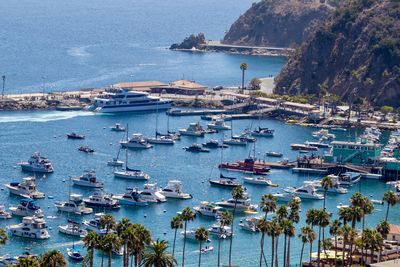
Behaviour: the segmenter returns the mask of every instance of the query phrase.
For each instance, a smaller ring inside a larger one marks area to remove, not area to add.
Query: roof
[[[304,104],[292,102],[284,102],[284,105],[288,106],[299,107],[297,108],[311,109],[315,109],[317,108],[313,105],[308,104]]]
[[[388,225],[390,226],[389,230],[389,234],[394,235],[400,235],[400,225],[397,225],[392,224]]]
[[[124,82],[113,84],[112,87],[127,88],[132,89],[143,88],[147,88],[161,86],[166,86],[167,84],[157,81],[139,81],[135,82]]]
[[[193,81],[185,80],[176,80],[178,81],[171,82],[170,85],[172,87],[176,87],[186,89],[207,89],[208,87],[204,85],[202,85]]]

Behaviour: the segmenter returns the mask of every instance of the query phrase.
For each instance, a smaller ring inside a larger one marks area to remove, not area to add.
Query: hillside
[[[309,93],[316,94],[322,88],[342,97],[343,100],[351,100],[357,97],[363,98],[376,105],[385,105],[400,106],[400,0],[349,0],[343,7],[339,8],[331,18],[324,22],[323,26],[310,36],[308,40],[292,55],[276,80],[275,92],[289,94]]]
[[[236,20],[222,41],[227,44],[244,45],[271,46],[282,47],[288,47],[299,44],[307,38],[324,19],[334,12],[337,0],[326,1],[320,0],[264,0],[253,4],[252,7]]]

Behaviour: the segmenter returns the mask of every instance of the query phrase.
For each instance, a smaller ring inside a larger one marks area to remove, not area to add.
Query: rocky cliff
[[[307,38],[312,31],[336,9],[337,4],[340,0],[263,0],[257,3],[254,3],[250,9],[237,19],[223,39],[223,43],[239,45],[273,46],[282,47],[288,47],[299,44]]]
[[[385,105],[400,106],[400,0],[350,0],[337,10],[333,16],[329,19],[292,55],[276,80],[275,92],[288,94],[317,93],[323,88],[337,95],[341,96],[343,100],[351,100],[357,97],[363,98],[376,105]]]

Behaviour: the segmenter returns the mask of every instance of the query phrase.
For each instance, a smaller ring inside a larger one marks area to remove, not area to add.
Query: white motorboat
[[[182,182],[178,180],[172,180],[168,182],[167,186],[162,189],[161,192],[165,197],[170,198],[184,199],[188,199],[192,198],[192,195],[183,192],[182,187]]]
[[[33,177],[25,177],[21,183],[15,183],[5,184],[5,185],[9,190],[10,193],[16,195],[21,196],[27,198],[31,198],[35,199],[44,198],[45,194],[41,192],[38,191],[35,184],[35,178]]]
[[[328,133],[330,132],[326,129],[321,129],[321,130],[313,132],[312,135],[314,138],[319,139],[330,140],[335,138],[336,136],[334,134]]]
[[[175,141],[172,137],[168,136],[157,136],[153,138],[146,138],[147,142],[151,144],[157,144],[172,145],[176,142]]]
[[[329,193],[333,193],[344,194],[348,192],[348,189],[345,188],[341,186],[341,185],[337,179],[333,180],[333,187],[328,189],[327,192]],[[319,191],[324,191],[324,190],[321,185],[321,180],[313,180],[309,181],[304,181],[304,184],[309,184],[313,186]]]
[[[233,209],[236,207],[236,211],[256,211],[258,206],[250,203],[251,199],[249,198],[247,193],[244,193],[244,197],[240,199],[235,199],[231,198],[225,201],[225,200],[218,202],[215,204],[224,208]]]
[[[186,238],[194,241],[197,241],[196,236],[196,230],[186,230]],[[185,231],[181,231],[180,233],[184,238],[185,234]],[[204,242],[212,242],[210,241],[212,240],[208,239]]]
[[[0,205],[0,219],[10,219],[12,218],[12,214],[9,212],[7,212],[4,205]]]
[[[23,171],[33,172],[38,173],[51,173],[54,171],[51,163],[47,157],[42,156],[39,152],[35,152],[27,162],[21,162],[17,164],[21,166],[21,167]]]
[[[266,155],[269,157],[282,157],[283,155],[282,153],[273,151],[269,151],[265,153],[267,154]]]
[[[307,151],[317,151],[319,150],[318,147],[313,146],[309,145],[301,144],[292,144],[290,145],[292,150]]]
[[[199,206],[197,206],[193,207],[194,210],[200,214],[204,216],[214,217],[215,218],[219,218],[222,212],[222,210],[223,208],[213,203],[206,201],[202,201]]]
[[[225,139],[223,140],[223,144],[230,145],[245,146],[247,145],[247,141],[243,140],[245,139],[233,138],[229,138],[231,139]]]
[[[67,253],[69,258],[75,261],[79,262],[84,260],[84,257],[79,250],[73,247],[71,248],[67,248]]]
[[[286,192],[292,194],[299,197],[303,199],[311,199],[320,200],[324,199],[324,195],[317,193],[317,192],[316,188],[313,185],[307,184],[297,188],[293,187],[288,187],[283,190]]]
[[[18,206],[14,206],[9,208],[12,214],[18,216],[24,216],[22,217],[28,216],[43,217],[43,212],[40,207],[36,205],[34,201],[30,199],[25,199],[21,200]]]
[[[46,239],[50,238],[50,236],[47,230],[46,221],[42,218],[38,218],[34,216],[31,217],[29,216],[25,217],[23,217],[22,222],[22,223],[16,225],[12,225],[8,227],[9,230],[13,236],[17,236],[26,238],[37,239]]]
[[[228,238],[232,236],[232,232],[230,227],[229,226],[225,226],[221,227],[222,226],[218,223],[215,224],[213,224],[210,228],[209,226],[208,230],[210,234],[218,236],[218,237],[223,239]]]
[[[214,247],[212,246],[206,246],[202,248],[201,247],[200,253],[206,253],[212,251],[213,251]]]
[[[261,176],[256,176],[254,177],[243,177],[243,181],[247,183],[259,185],[271,186],[275,187],[279,186],[277,184],[273,184],[271,180],[265,177]]]
[[[124,194],[118,195],[114,195],[113,198],[117,200],[118,200],[121,205],[136,206],[146,206],[149,204],[147,200],[146,201],[140,193],[140,191],[136,188],[127,188]]]
[[[85,171],[84,174],[78,177],[75,177],[71,178],[72,181],[74,185],[93,188],[103,188],[104,185],[103,182],[98,181],[97,178],[96,173],[93,171]]]
[[[256,232],[260,230],[257,228],[257,224],[259,220],[259,218],[251,217],[247,217],[239,223],[239,226],[244,230],[252,232]]]
[[[152,145],[148,143],[142,134],[136,133],[134,134],[132,134],[131,138],[128,138],[128,140],[121,140],[120,142],[121,146],[125,148],[138,149],[148,149],[152,147]]]
[[[350,206],[345,204],[339,203],[340,204],[336,206],[338,210],[339,209],[351,207]]]
[[[101,227],[101,223],[100,222],[102,217],[106,215],[103,213],[96,213],[94,217],[92,219],[88,220],[84,220],[82,223],[85,227],[87,231],[92,231],[102,235],[106,234],[107,230],[105,228]]]
[[[251,130],[251,134],[252,136],[263,137],[273,137],[274,133],[274,131],[273,129],[258,127],[258,129],[256,129],[252,131]]]
[[[276,198],[277,202],[289,202],[293,199],[295,199],[300,202],[301,200],[301,198],[291,193],[288,193],[284,192],[282,193],[273,193],[272,195]]]
[[[212,123],[207,124],[207,127],[211,129],[218,130],[230,130],[231,128],[231,127],[225,124],[223,119],[216,119],[211,122]]]
[[[112,160],[107,162],[107,165],[110,166],[116,167],[121,166],[125,165],[124,164],[124,161],[118,160],[118,158],[113,158]]]
[[[55,205],[58,211],[64,212],[77,214],[78,215],[82,215],[89,214],[93,212],[93,209],[91,208],[85,207],[82,203],[80,204],[74,203],[76,202],[69,200],[71,201],[65,201],[55,202]]]
[[[127,129],[122,126],[121,125],[120,123],[116,123],[114,126],[110,127],[112,131],[121,132],[125,132],[126,130]]]
[[[87,198],[84,198],[83,201],[87,206],[91,207],[106,208],[116,209],[120,208],[118,200],[113,199],[113,196],[108,194],[101,190],[98,191],[95,191],[92,195]]]
[[[338,178],[341,185],[348,186],[352,186],[360,181],[361,178],[361,174],[356,172],[344,172],[346,173],[340,174]]]
[[[150,178],[150,176],[146,173],[140,170],[137,170],[131,169],[127,167],[126,170],[122,170],[116,171],[114,172],[114,176],[117,178],[131,179],[136,180],[149,180]]]
[[[138,192],[141,196],[141,198],[149,203],[155,203],[166,202],[166,197],[162,194],[160,189],[158,188],[157,183],[148,183],[144,185],[144,189]]]
[[[81,227],[80,228],[80,223],[75,222],[70,220],[67,221],[69,222],[65,225],[62,225],[58,226],[59,232],[65,234],[69,235],[82,237],[86,236],[87,232],[87,230],[86,230]]]
[[[202,137],[204,136],[206,131],[205,131],[199,123],[190,123],[189,127],[186,129],[180,129],[179,132],[181,135],[192,136],[198,137]]]

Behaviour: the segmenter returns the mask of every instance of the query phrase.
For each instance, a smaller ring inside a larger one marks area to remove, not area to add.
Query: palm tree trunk
[[[182,263],[182,267],[184,267],[185,254],[186,242],[186,233],[187,225],[187,221],[185,221],[184,226],[184,244],[183,248]]]
[[[234,209],[233,212],[232,216],[231,233],[230,243],[229,252],[229,259],[228,261],[230,267],[231,265],[232,248],[233,241],[234,227],[234,222],[235,214],[237,206],[237,201],[235,201]]]
[[[271,254],[271,267],[274,267],[274,262],[275,248],[274,243],[275,245],[275,240],[273,234],[272,236],[272,240],[271,251],[272,249]]]
[[[102,256],[101,263],[101,267],[105,266],[103,265],[104,263],[104,252],[102,249]]]
[[[317,266],[320,267],[320,260],[321,244],[321,226],[319,226],[318,241],[318,251],[317,262]]]
[[[108,253],[108,267],[111,267],[111,261],[112,255],[112,251],[111,249]]]
[[[125,267],[129,266],[127,264],[127,242],[124,243],[123,254],[123,266]]]
[[[301,267],[302,265],[303,254],[304,252],[305,243],[303,241],[301,252],[299,266]]]
[[[89,266],[92,267],[93,267],[93,259],[94,249],[92,246],[89,251]]]
[[[364,262],[364,241],[362,237],[361,239],[361,264],[365,263]],[[363,215],[362,218],[362,233],[364,232],[365,226],[365,215]]]
[[[388,203],[387,209],[386,212],[385,220],[387,223],[389,212],[390,204]]]
[[[201,265],[201,253],[202,255],[201,250],[202,246],[202,242],[200,240],[199,245],[199,257],[198,266],[200,267]]]
[[[244,90],[244,75],[245,71],[243,67],[242,72],[242,88],[240,89]]]
[[[260,246],[261,250],[260,255],[260,260],[259,264],[260,262],[260,267],[262,267],[262,261],[263,255],[264,243],[263,245],[264,241],[264,235],[263,231],[261,235]]]
[[[337,267],[337,236],[336,233],[334,239],[335,237],[335,266]]]
[[[290,267],[290,250],[291,242],[291,238],[289,235],[288,240],[287,249],[286,264],[287,267]]]
[[[134,254],[132,252],[131,257],[131,262],[130,267],[133,267],[134,258]]]
[[[278,253],[278,246],[279,236],[277,236],[275,242],[275,267],[278,267],[278,255],[277,257]]]
[[[175,228],[174,239],[173,244],[173,248],[172,257],[174,257],[175,248],[176,242],[176,237],[178,228]]]
[[[221,242],[221,238],[219,235],[218,240],[218,265],[216,266],[220,267],[220,256]],[[221,227],[220,230],[220,234],[222,230],[222,229]]]
[[[286,265],[286,260],[287,244],[287,236],[285,233],[284,238],[284,249],[283,262],[283,266],[285,267]]]
[[[313,241],[311,241],[310,244],[309,259],[309,266],[311,266],[311,258],[313,243]],[[311,230],[313,230],[313,226],[311,226]]]
[[[344,263],[345,257],[344,258],[345,252],[346,243],[343,238],[342,254],[342,260],[341,267],[344,267]]]

